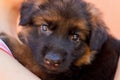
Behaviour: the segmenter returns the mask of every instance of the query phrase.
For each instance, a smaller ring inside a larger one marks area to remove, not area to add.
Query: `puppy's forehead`
[[[83,24],[86,22],[87,16],[86,17],[87,13],[85,10],[86,6],[86,4],[80,0],[49,0],[47,1],[46,1],[42,4],[37,5],[39,6],[39,9],[38,10],[35,14],[33,20],[35,23],[40,24],[41,22],[47,20],[45,21],[64,22],[68,23],[66,22],[73,23],[78,23],[78,21],[82,23]]]
[[[49,15],[53,14],[55,17],[55,15],[58,16],[58,15],[65,18],[81,18],[79,17],[84,16],[85,18],[86,10],[85,12],[86,4],[86,3],[80,0],[48,0],[48,2],[46,1],[42,4],[40,4],[38,5],[40,9],[39,13],[40,11],[41,13],[44,12],[44,14],[49,14]]]

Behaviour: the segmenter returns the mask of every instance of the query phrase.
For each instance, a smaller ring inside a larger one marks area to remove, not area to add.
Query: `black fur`
[[[96,8],[90,6],[90,4],[82,0],[44,0],[46,1],[38,0],[34,0],[32,1],[28,1],[24,3],[21,9],[21,18],[20,23],[23,27],[23,28],[19,34],[19,36],[21,40],[25,44],[31,48],[33,57],[39,66],[41,75],[39,77],[43,80],[114,80],[114,76],[116,69],[119,57],[120,51],[120,42],[113,37],[107,32],[108,30],[105,24],[96,11],[91,10]],[[83,61],[84,63],[77,64],[77,66],[75,65],[76,61],[80,61],[79,60]],[[46,61],[46,59],[51,60],[53,61]],[[87,48],[91,49],[87,52]],[[90,53],[90,55],[84,53]],[[84,59],[83,56],[87,56]]]

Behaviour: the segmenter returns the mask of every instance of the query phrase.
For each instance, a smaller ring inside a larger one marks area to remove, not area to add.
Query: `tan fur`
[[[79,67],[79,66],[84,65],[90,64],[94,57],[93,56],[95,55],[96,51],[91,51],[89,47],[86,47],[86,51],[82,57],[78,59],[75,63],[75,65]]]

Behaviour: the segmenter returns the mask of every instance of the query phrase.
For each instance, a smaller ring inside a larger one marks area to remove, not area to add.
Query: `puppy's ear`
[[[107,33],[103,26],[103,24],[102,26],[99,22],[99,25],[97,22],[97,27],[93,29],[92,28],[90,39],[90,49],[92,50],[96,50],[94,51],[101,49],[101,48],[103,44],[107,39]]]
[[[22,26],[25,26],[32,23],[32,20],[33,14],[37,9],[37,7],[32,3],[28,2],[24,2],[22,5],[20,12],[20,23],[18,23]]]
[[[88,4],[87,9],[88,13],[89,11],[90,17],[90,23],[89,21],[91,28],[91,33],[89,42],[90,48],[90,49],[95,51],[101,49],[101,48],[103,44],[107,39],[108,34],[107,33],[107,28],[105,24],[101,18],[101,14],[98,9],[94,8],[94,5]]]

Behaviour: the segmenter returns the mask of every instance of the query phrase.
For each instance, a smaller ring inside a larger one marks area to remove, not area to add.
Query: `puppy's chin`
[[[44,73],[51,74],[59,74],[67,72],[69,69],[69,67],[61,67],[55,68],[44,65],[39,65],[41,69]]]

